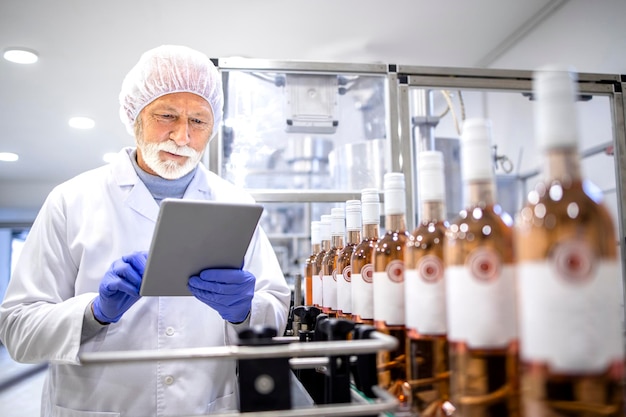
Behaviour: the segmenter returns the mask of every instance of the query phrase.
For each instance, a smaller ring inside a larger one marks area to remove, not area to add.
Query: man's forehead
[[[206,106],[207,108],[211,108],[209,102],[203,97],[194,93],[190,92],[175,92],[173,93],[169,93],[156,98],[149,105],[160,103],[164,103],[191,102]]]
[[[186,92],[178,92],[164,95],[156,99],[146,106],[146,108],[158,108],[174,110],[178,110],[178,107],[182,105],[187,105],[191,102],[194,108],[193,113],[208,112],[212,115],[212,109],[207,100],[197,94]]]

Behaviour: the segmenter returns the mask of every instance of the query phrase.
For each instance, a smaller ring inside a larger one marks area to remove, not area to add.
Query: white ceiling
[[[548,60],[568,61],[583,72],[626,73],[626,0],[587,1],[583,0],[319,0],[315,1],[279,0],[113,0],[103,1],[81,0],[3,0],[0,4],[0,50],[18,45],[39,51],[40,61],[29,67],[0,60],[0,151],[17,152],[21,158],[15,163],[0,162],[0,209],[37,208],[52,186],[81,172],[102,164],[102,155],[134,143],[119,121],[117,96],[122,79],[143,51],[162,44],[186,44],[216,58],[234,56],[283,60],[342,62],[379,62],[411,65],[532,69]],[[77,131],[67,125],[68,118],[76,115],[93,117],[97,126],[91,131]]]

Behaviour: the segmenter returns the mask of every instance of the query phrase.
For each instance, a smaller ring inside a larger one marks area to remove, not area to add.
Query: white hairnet
[[[221,77],[215,66],[205,54],[184,46],[164,45],[144,52],[138,62],[129,72],[123,81],[121,91],[119,95],[121,119],[130,134],[134,135],[134,123],[141,110],[154,100],[164,95],[179,92],[188,92],[196,94],[208,102],[213,112],[214,124],[211,136],[215,133],[222,120],[223,112],[223,95]]]

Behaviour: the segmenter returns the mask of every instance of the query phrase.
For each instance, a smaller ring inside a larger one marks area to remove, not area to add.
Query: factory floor
[[[5,417],[36,417],[40,415],[40,410],[41,394],[45,376],[45,366],[39,365],[30,365],[17,363],[10,358],[4,346],[0,344],[0,416]]]

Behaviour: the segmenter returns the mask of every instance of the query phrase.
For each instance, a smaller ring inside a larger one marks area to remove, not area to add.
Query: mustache
[[[168,152],[176,155],[188,157],[194,157],[199,153],[192,148],[187,146],[178,146],[173,142],[163,142],[158,144],[158,150]]]

